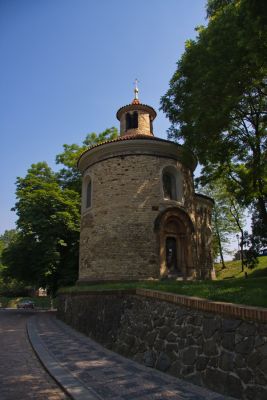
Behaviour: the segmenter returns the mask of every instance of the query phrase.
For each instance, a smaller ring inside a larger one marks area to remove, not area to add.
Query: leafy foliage
[[[17,201],[13,209],[18,215],[17,225],[18,229],[14,239],[9,242],[7,247],[3,249],[2,259],[5,266],[3,273],[6,278],[13,278],[36,287],[46,287],[54,294],[59,286],[71,284],[75,282],[78,276],[78,255],[79,241],[81,189],[81,177],[79,172],[76,168],[76,163],[80,154],[90,146],[97,144],[104,140],[111,140],[117,137],[118,131],[111,127],[98,135],[94,133],[88,134],[81,147],[76,144],[64,145],[64,151],[56,157],[56,162],[64,165],[63,169],[56,173],[44,162],[40,162],[31,166],[24,178],[17,178],[17,187],[16,191]]]
[[[77,264],[73,266],[73,257],[70,257],[77,245],[79,233],[79,217],[80,197],[78,193],[69,189],[62,189],[58,183],[56,175],[45,162],[31,165],[25,178],[18,178],[16,194],[18,199],[14,208],[18,216],[17,225],[19,232],[15,241],[11,242],[7,249],[3,253],[3,261],[8,267],[7,273],[12,276],[31,284],[44,287],[48,286],[52,291],[56,290],[58,284],[62,282],[72,282],[77,275]]]
[[[232,194],[228,192],[223,180],[221,179],[200,189],[203,193],[209,195],[214,199],[215,203],[213,208],[212,219],[213,243],[213,254],[214,260],[219,254],[223,268],[227,268],[224,260],[224,254],[228,252],[228,246],[232,238],[232,234],[239,234],[243,238],[244,212],[245,212],[244,207],[240,206],[235,199]]]
[[[9,246],[16,240],[17,236],[17,232],[14,228],[10,230],[6,230],[0,237],[0,292],[3,293],[24,293],[25,291],[25,286],[23,282],[19,280],[9,276],[6,276],[6,268],[3,264],[2,257],[2,255],[5,249]]]
[[[111,127],[102,132],[98,134],[94,132],[87,135],[81,146],[74,144],[69,145],[65,143],[63,146],[64,152],[56,156],[56,160],[57,164],[63,164],[65,168],[63,168],[58,172],[57,177],[62,187],[72,189],[80,193],[81,189],[81,175],[76,167],[77,161],[79,157],[84,151],[93,146],[103,142],[113,140],[118,137],[118,131],[115,127]]]
[[[234,194],[236,200],[246,206],[250,205],[254,207],[263,225],[267,224],[266,200],[267,194],[267,95],[266,91],[267,73],[267,15],[266,2],[262,0],[209,0],[207,6],[208,26],[197,28],[198,35],[197,39],[188,41],[183,55],[171,80],[169,89],[161,101],[162,108],[172,123],[169,133],[170,137],[183,141],[194,150],[203,166],[201,182],[205,184],[224,176],[228,191]]]

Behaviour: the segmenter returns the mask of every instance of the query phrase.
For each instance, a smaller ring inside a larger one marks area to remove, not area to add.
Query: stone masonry
[[[226,395],[230,395],[238,399],[255,400],[265,400],[267,396],[267,323],[197,310],[193,308],[183,307],[169,302],[122,292],[98,293],[93,293],[60,296],[58,311],[58,316],[73,327],[90,336],[114,351],[148,366],[208,388]],[[260,312],[251,308],[232,306],[233,310],[241,315],[251,313],[257,318]],[[217,304],[206,301],[207,308],[212,304]],[[166,293],[165,297],[169,300],[170,296]],[[218,302],[218,309],[222,307]],[[225,310],[230,307],[226,305]]]
[[[120,121],[120,137],[115,140],[102,143],[86,150],[78,159],[78,168],[83,173],[79,280],[80,284],[88,282],[156,279],[169,277],[183,279],[208,279],[213,277],[213,267],[211,255],[211,211],[214,203],[209,197],[194,194],[193,172],[196,167],[197,162],[192,152],[179,144],[154,137],[152,123],[157,114],[152,107],[140,103],[136,97],[132,104],[127,105],[118,110],[117,117]]]
[[[182,165],[174,160],[167,160],[163,158],[146,155],[129,155],[103,161],[93,165],[90,169],[90,174],[93,184],[92,202],[93,206],[89,212],[82,214],[80,246],[81,251],[80,260],[80,280],[89,276],[91,280],[99,280],[101,276],[108,280],[127,280],[153,278],[159,278],[158,244],[154,229],[154,223],[159,211],[159,205],[163,202],[159,171],[166,165],[174,165],[186,175]],[[193,217],[194,199],[192,191],[192,178],[188,177],[183,183],[186,195],[185,206]]]

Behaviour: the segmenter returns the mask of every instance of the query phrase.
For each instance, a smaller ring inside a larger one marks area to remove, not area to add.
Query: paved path
[[[52,314],[38,314],[28,321],[28,333],[33,346],[46,367],[71,396],[74,400],[195,400],[226,400],[231,398],[223,396],[160,372],[143,366],[107,350],[89,338],[77,332],[58,320]]]
[[[34,313],[24,310],[0,310],[0,400],[64,400],[69,399],[55,382],[44,369],[35,355],[28,340],[26,329],[26,322]]]

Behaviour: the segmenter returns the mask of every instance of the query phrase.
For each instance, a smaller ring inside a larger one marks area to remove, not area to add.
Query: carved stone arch
[[[160,276],[162,277],[181,278],[186,279],[194,276],[195,266],[195,241],[194,237],[195,229],[194,225],[190,217],[186,211],[179,207],[174,207],[165,210],[159,214],[154,223],[154,229],[157,236],[159,252]]]

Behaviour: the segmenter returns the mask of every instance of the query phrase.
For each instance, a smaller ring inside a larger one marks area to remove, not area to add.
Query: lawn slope
[[[256,306],[267,307],[267,257],[259,257],[259,265],[253,270],[246,270],[247,274],[247,279],[242,271],[240,261],[230,262],[226,262],[226,269],[222,270],[219,264],[215,266],[217,277],[217,281],[177,281],[173,280],[151,281],[124,283],[115,283],[97,284],[85,286],[79,286],[63,288],[59,292],[79,292],[101,290],[124,289],[137,288],[137,287],[157,290],[191,296],[195,296],[209,299],[215,301],[221,301]]]

